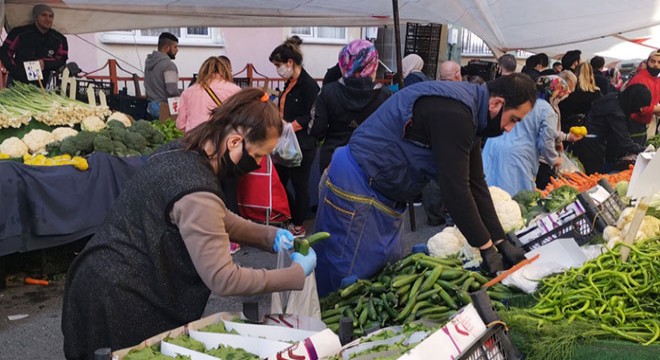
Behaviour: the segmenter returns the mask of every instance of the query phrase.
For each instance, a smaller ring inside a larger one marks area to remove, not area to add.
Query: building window
[[[135,44],[156,45],[158,41],[158,36],[163,32],[168,32],[173,34],[179,38],[179,46],[221,46],[224,44],[220,35],[220,31],[216,28],[202,27],[183,27],[179,28],[169,28],[141,29],[125,31],[115,31],[103,33],[101,41],[105,43],[130,44]]]
[[[342,44],[347,42],[347,29],[344,27],[295,27],[291,28],[291,35],[297,35],[306,42],[311,43],[323,43]]]

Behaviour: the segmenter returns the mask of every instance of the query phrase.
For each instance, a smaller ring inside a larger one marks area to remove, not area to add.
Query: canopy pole
[[[395,45],[397,68],[397,80],[400,90],[404,87],[403,81],[402,68],[402,52],[401,45],[400,22],[398,4],[398,0],[392,0],[393,13],[394,21],[395,41]]]
[[[394,21],[395,41],[397,72],[396,76],[398,85],[400,90],[404,88],[403,76],[402,71],[402,51],[401,47],[400,24],[398,4],[398,0],[392,0],[393,13]],[[411,231],[416,232],[415,210],[414,208],[413,199],[410,199],[408,203],[408,210],[410,219],[411,227]]]

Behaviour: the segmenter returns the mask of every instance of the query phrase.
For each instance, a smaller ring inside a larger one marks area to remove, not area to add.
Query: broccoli
[[[79,154],[85,155],[94,152],[94,146],[93,142],[97,134],[93,132],[87,131],[80,131],[75,137],[71,137],[74,141]]]
[[[109,138],[105,136],[100,135],[95,137],[93,143],[94,147],[94,151],[104,152],[108,153],[112,153],[114,150],[114,146],[113,141]]]
[[[155,149],[151,147],[147,146],[141,152],[141,153],[143,156],[147,156],[151,155],[154,151]]]
[[[78,155],[79,155],[79,151],[78,146],[75,140],[75,137],[71,136],[66,138],[61,141],[59,151],[60,154],[68,154],[73,156]]]
[[[112,119],[111,119],[107,121],[106,126],[107,128],[114,129],[124,129],[127,127],[120,121]]]
[[[113,141],[114,148],[113,153],[117,151],[121,151],[126,150],[128,149],[126,145],[122,142],[121,141],[113,140],[112,143]]]
[[[61,145],[61,141],[55,141],[46,145],[46,148],[45,148],[47,152],[50,157],[58,155],[61,155],[62,153],[60,149]]]
[[[126,138],[124,142],[126,146],[130,149],[140,152],[146,147],[148,143],[144,136],[136,132],[130,132],[126,134]]]
[[[135,132],[141,134],[149,143],[156,144],[162,144],[164,141],[164,136],[156,128],[152,126],[150,122],[145,120],[137,120],[129,129],[128,127],[129,131]]]
[[[514,200],[520,205],[526,209],[524,210],[528,210],[533,207],[538,205],[538,201],[542,198],[540,192],[533,190],[521,190],[511,198]]]
[[[555,212],[560,210],[574,201],[579,193],[579,191],[573,187],[567,185],[563,185],[556,189],[552,190],[544,200],[544,204],[548,211]]]
[[[143,155],[139,152],[135,150],[131,149],[128,149],[124,150],[116,150],[116,153],[114,153],[118,156],[125,157],[137,156],[139,156]]]

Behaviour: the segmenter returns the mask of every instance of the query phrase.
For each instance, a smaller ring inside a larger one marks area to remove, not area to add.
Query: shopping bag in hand
[[[273,293],[271,297],[271,314],[293,314],[312,318],[321,319],[321,312],[316,283],[315,274],[313,272],[305,278],[304,286],[301,291],[285,291]],[[279,251],[277,265],[278,269],[287,267],[291,265],[291,260],[287,251]]]
[[[295,167],[300,166],[302,159],[302,154],[292,123],[288,122],[285,122],[282,134],[277,145],[273,151],[272,156],[273,161],[277,164],[289,167]]]

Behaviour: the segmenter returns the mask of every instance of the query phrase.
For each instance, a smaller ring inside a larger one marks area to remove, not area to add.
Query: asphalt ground
[[[4,290],[0,290],[0,360],[51,360],[64,359],[63,350],[63,336],[61,330],[61,312],[64,284],[64,274],[55,274],[49,286],[23,285],[18,282]],[[260,314],[270,313],[270,294],[258,296],[240,297],[222,297],[211,295],[203,316],[223,311],[241,311],[243,302],[258,302]],[[423,207],[415,207],[416,231],[412,232],[408,216],[406,216],[404,235],[405,248],[409,252],[413,245],[426,242],[429,238],[441,230],[443,226],[428,226]],[[234,255],[234,260],[242,266],[258,268],[276,268],[277,256],[262,252],[253,248],[245,247]],[[28,315],[20,319],[9,320],[16,315]],[[309,220],[306,224],[308,229],[312,228],[313,220]],[[10,257],[0,257],[0,261],[9,261]],[[18,269],[29,273],[30,269],[20,269],[20,263]],[[21,274],[13,274],[19,280]],[[28,267],[28,261],[21,265]]]

